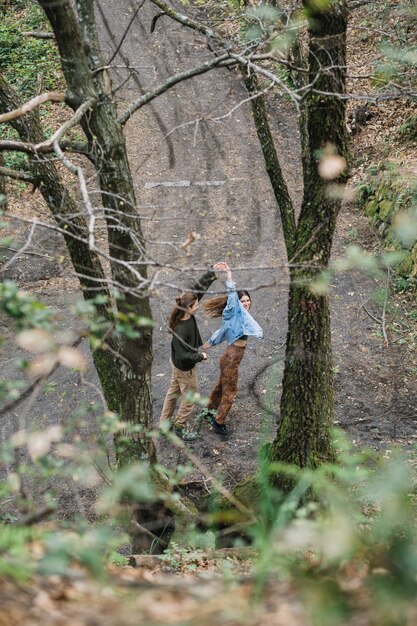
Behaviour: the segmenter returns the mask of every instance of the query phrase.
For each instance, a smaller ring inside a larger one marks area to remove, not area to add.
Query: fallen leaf
[[[194,231],[190,230],[188,234],[186,239],[180,244],[180,248],[185,250],[189,253],[189,248],[193,242],[198,240],[199,238],[200,240],[201,235]]]

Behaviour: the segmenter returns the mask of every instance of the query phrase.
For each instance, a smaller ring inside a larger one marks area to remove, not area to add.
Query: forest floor
[[[255,470],[260,446],[273,438],[279,418],[280,383],[285,347],[288,274],[279,216],[264,166],[246,95],[238,74],[218,69],[164,94],[127,124],[127,141],[150,257],[162,263],[153,310],[156,321],[153,370],[155,419],[156,424],[169,381],[169,339],[165,323],[177,292],[218,260],[228,260],[240,287],[253,289],[253,314],[265,331],[263,341],[250,340],[241,369],[239,392],[229,417],[229,436],[222,439],[205,424],[191,448],[207,470],[188,475],[191,496],[212,491],[212,478],[220,478],[229,489]],[[307,624],[302,604],[289,582],[276,582],[265,590],[261,604],[254,603],[248,564],[229,557],[221,561],[237,572],[229,586],[219,577],[222,570],[214,560],[196,563],[197,575],[186,566],[174,568],[168,563],[144,569],[114,570],[107,586],[93,583],[81,572],[72,579],[38,580],[31,590],[3,581],[0,588],[3,609],[0,624],[54,624],[121,626],[148,624],[242,624],[299,626]],[[414,296],[394,292],[392,275],[378,278],[354,269],[335,274],[331,288],[332,328],[335,379],[335,422],[355,445],[384,452],[396,445],[415,455],[417,440],[416,328]],[[140,45],[141,66],[126,84],[124,74],[113,74],[113,87],[123,83],[123,96],[126,102],[154,86],[186,62],[199,63],[208,56],[204,38],[162,18],[150,34],[154,10],[145,4],[123,44],[118,57],[134,66]],[[22,257],[6,274],[60,312],[63,328],[71,324],[70,304],[79,293],[59,236],[39,230],[33,241],[38,256]],[[410,105],[386,102],[378,106],[373,117],[353,138],[352,192],[368,165],[388,158],[405,167],[416,168],[414,149],[403,144],[397,131]],[[99,401],[98,382],[90,359],[84,385],[71,372],[57,371],[47,392],[37,398],[33,408],[32,424],[41,428],[56,421],[67,421],[83,397],[88,402]],[[269,111],[287,183],[296,206],[301,202],[302,184],[298,122],[288,101],[275,95],[269,99]],[[351,197],[343,205],[334,242],[333,260],[342,258],[352,244],[372,253],[380,250],[380,240]],[[131,17],[134,3],[129,0],[108,3],[99,19],[105,57],[112,55]],[[364,40],[357,29],[369,16],[367,6],[357,9],[351,19],[349,45],[351,58],[360,47],[364,76],[378,41]],[[198,366],[200,393],[208,394],[217,377],[220,349],[210,351],[208,362]],[[14,215],[29,217],[42,208],[39,195],[23,190],[9,206]],[[62,516],[78,512],[80,499],[86,508],[94,507],[91,490],[75,494],[69,489],[61,498]],[[188,462],[187,454],[166,441],[158,442],[159,461],[170,469]],[[204,340],[217,326],[200,312],[197,317]],[[1,366],[11,371],[19,350],[0,354]],[[181,245],[190,229],[201,235],[186,255]],[[16,429],[20,415],[13,414],[1,429],[5,439]],[[374,295],[388,286],[388,302]],[[355,626],[369,623],[358,611]],[[10,329],[1,327],[3,336],[10,337]],[[212,291],[223,289],[218,280]],[[88,345],[82,346],[88,358]]]

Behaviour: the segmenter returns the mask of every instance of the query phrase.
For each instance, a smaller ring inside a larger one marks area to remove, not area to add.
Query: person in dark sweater
[[[169,420],[173,425],[175,434],[185,440],[195,439],[195,434],[189,431],[187,427],[187,421],[195,406],[186,396],[188,392],[197,393],[197,382],[195,370],[195,364],[207,359],[207,354],[199,349],[203,344],[194,315],[198,308],[199,302],[216,278],[216,274],[210,271],[204,274],[197,282],[192,289],[176,297],[176,304],[172,311],[168,321],[169,331],[172,335],[171,348],[171,364],[172,374],[169,388],[164,401],[160,421]],[[174,420],[173,418],[178,398],[180,398],[180,404]]]

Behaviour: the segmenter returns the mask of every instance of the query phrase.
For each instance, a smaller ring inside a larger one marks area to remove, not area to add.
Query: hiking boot
[[[173,431],[175,435],[184,441],[191,442],[189,441],[193,441],[198,438],[197,437],[197,433],[189,431],[184,428],[181,428],[174,426]]]
[[[223,435],[227,435],[229,433],[225,424],[221,424],[219,423],[212,417],[209,422],[215,431],[219,434]]]

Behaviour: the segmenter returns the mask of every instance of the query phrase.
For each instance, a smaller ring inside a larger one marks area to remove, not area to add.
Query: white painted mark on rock
[[[159,187],[179,187],[202,186],[221,186],[226,184],[226,180],[200,181],[194,181],[180,180],[178,181],[170,181],[152,182],[148,182],[144,184],[144,189],[151,189]]]

